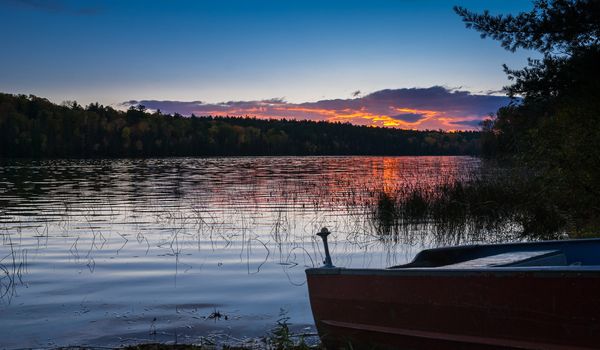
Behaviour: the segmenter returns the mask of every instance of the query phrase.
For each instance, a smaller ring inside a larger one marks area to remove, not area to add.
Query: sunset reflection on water
[[[4,330],[3,345],[9,348],[51,346],[74,344],[118,345],[143,341],[169,341],[176,335],[181,341],[192,342],[206,336],[262,336],[274,325],[283,307],[297,330],[312,329],[312,318],[306,294],[304,268],[320,265],[323,259],[321,245],[314,235],[324,225],[333,232],[331,247],[335,265],[350,267],[383,267],[408,261],[418,249],[432,245],[425,232],[420,242],[403,242],[381,239],[374,230],[367,208],[381,190],[391,192],[404,186],[430,186],[465,177],[479,169],[480,160],[468,157],[249,157],[245,158],[182,158],[178,159],[5,161],[0,169],[0,267],[0,327]],[[206,318],[216,309],[229,319],[216,320]],[[151,326],[159,331],[150,336],[148,331]]]

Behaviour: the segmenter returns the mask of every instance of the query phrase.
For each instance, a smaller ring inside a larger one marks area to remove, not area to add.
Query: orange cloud
[[[163,101],[149,100],[124,102],[125,106],[142,104],[151,109],[159,109],[168,113],[206,115],[251,116],[264,119],[275,118],[337,122],[347,122],[358,125],[376,126],[412,129],[472,130],[478,128],[478,123],[492,113],[509,102],[508,98],[500,96],[479,95],[464,91],[452,91],[443,87],[436,86],[429,88],[421,88],[386,90],[378,91],[365,96],[348,99],[338,99],[301,103],[290,103],[280,99],[274,99],[258,101],[233,101],[213,104],[196,101],[189,102],[177,101]]]

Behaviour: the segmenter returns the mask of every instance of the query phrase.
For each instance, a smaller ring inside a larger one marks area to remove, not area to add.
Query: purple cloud
[[[54,13],[65,13],[77,15],[93,15],[97,14],[102,10],[98,7],[92,6],[80,6],[80,4],[75,5],[65,0],[3,0],[2,2],[15,6],[23,8]]]
[[[401,114],[394,116],[390,117],[397,120],[401,120],[406,122],[413,123],[427,117],[425,115],[413,113],[404,113],[406,114]]]
[[[481,124],[484,118],[483,119],[467,120],[460,120],[452,121],[451,124],[458,126],[477,127],[479,127]]]
[[[417,129],[478,129],[480,121],[497,111],[499,107],[507,105],[510,101],[508,97],[472,93],[468,91],[452,90],[439,86],[427,88],[413,88],[380,90],[364,96],[358,96],[348,99],[335,99],[301,103],[291,103],[279,98],[254,101],[231,101],[219,103],[207,103],[199,101],[167,101],[153,100],[129,101],[122,103],[124,107],[141,104],[152,110],[160,110],[166,113],[178,113],[184,115],[207,115],[254,116],[260,118],[280,118],[337,121],[363,125],[384,126]]]

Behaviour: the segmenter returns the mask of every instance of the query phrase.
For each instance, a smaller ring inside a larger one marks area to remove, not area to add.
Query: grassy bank
[[[319,345],[311,346],[304,344],[265,344],[262,346],[257,345],[249,346],[228,346],[226,345],[219,347],[212,345],[203,345],[181,344],[139,344],[118,349],[129,350],[212,350],[216,349],[229,350],[254,350],[258,349],[281,350],[302,350],[321,349]]]
[[[209,345],[181,344],[148,343],[146,344],[140,344],[123,347],[118,347],[114,348],[108,347],[84,347],[78,346],[57,348],[56,350],[106,350],[110,349],[119,350],[217,350],[215,349],[224,350],[255,350],[259,349],[272,350],[311,350],[324,349],[318,345],[312,346],[298,344],[286,347],[278,347],[266,344],[259,346],[231,346],[225,345],[221,346]]]
[[[317,334],[297,334],[292,332],[290,328],[289,318],[283,313],[272,330],[263,337],[247,340],[229,341],[224,343],[216,341],[209,337],[203,338],[193,344],[165,343],[143,343],[118,347],[106,347],[102,346],[94,347],[80,346],[60,347],[55,350],[106,350],[110,349],[121,350],[314,350],[323,349],[319,342]]]

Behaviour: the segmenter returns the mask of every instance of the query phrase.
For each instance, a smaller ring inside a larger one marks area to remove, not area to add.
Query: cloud
[[[411,123],[414,123],[422,119],[426,118],[426,116],[422,114],[414,113],[403,113],[405,114],[394,115],[396,116],[391,116],[391,118]]]
[[[64,10],[64,5],[62,1],[50,0],[46,1],[42,0],[4,0],[3,2],[14,5],[29,8],[45,11],[54,12],[58,12]]]
[[[484,119],[477,119],[473,120],[460,120],[452,121],[451,123],[454,125],[460,126],[475,127],[479,127],[483,120]]]
[[[505,95],[506,93],[507,92],[503,89],[499,89],[501,90],[486,90],[484,93],[487,95]]]
[[[97,14],[102,10],[98,7],[88,6],[80,6],[79,2],[74,3],[64,0],[0,0],[0,4],[5,3],[22,8],[26,8],[41,11],[55,13],[65,13],[77,15],[93,15]]]
[[[479,122],[510,102],[508,97],[480,94],[474,94],[468,91],[454,90],[439,86],[435,86],[428,88],[387,89],[348,99],[334,99],[300,103],[290,103],[281,98],[253,101],[232,101],[217,103],[207,103],[199,101],[169,101],[151,100],[129,101],[123,103],[124,107],[141,104],[152,110],[160,110],[165,113],[178,113],[184,115],[206,115],[251,116],[259,118],[281,118],[337,122],[348,122],[359,125],[380,126],[414,129],[475,130],[479,128]]]

